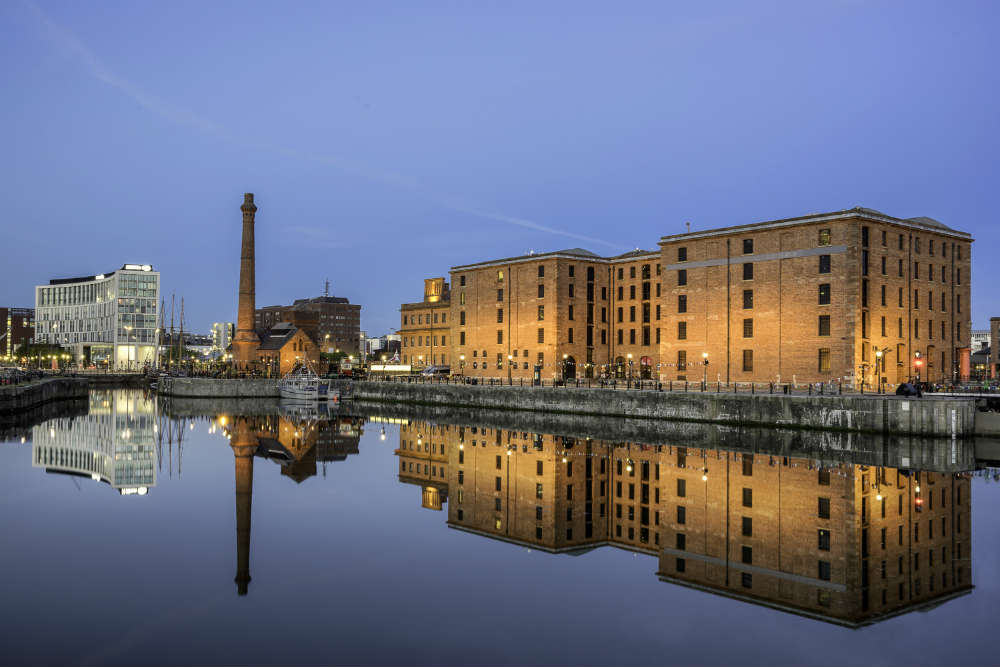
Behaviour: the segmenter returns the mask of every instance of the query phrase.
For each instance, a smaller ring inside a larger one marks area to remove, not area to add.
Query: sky
[[[447,276],[451,265],[580,246],[605,255],[655,246],[665,234],[727,226],[866,205],[897,217],[929,216],[974,235],[972,326],[983,329],[1000,311],[1000,294],[992,283],[1000,235],[994,216],[997,187],[1000,4],[993,2],[737,2],[733,3],[461,2],[69,2],[14,0],[0,4],[0,194],[5,208],[0,230],[0,305],[32,306],[34,284],[113,270],[125,263],[149,263],[162,274],[162,295],[185,299],[186,329],[207,332],[213,321],[235,321],[243,192],[256,193],[257,306],[272,305],[329,292],[362,304],[362,329],[375,336],[399,328],[399,303],[421,300],[424,277]]]

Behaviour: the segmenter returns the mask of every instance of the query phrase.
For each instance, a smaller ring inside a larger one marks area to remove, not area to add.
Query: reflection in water
[[[842,463],[823,464],[814,460],[711,449],[607,442],[479,427],[410,423],[401,426],[397,452],[400,481],[422,486],[423,506],[438,510],[447,501],[449,527],[553,553],[580,553],[606,544],[655,556],[660,580],[845,625],[858,626],[939,603],[971,590],[970,485],[969,474],[928,472]]]
[[[621,442],[479,426],[374,418],[378,422],[399,424],[399,442],[395,450],[399,482],[420,487],[422,508],[446,512],[448,528],[552,553],[580,554],[607,545],[651,556],[650,572],[662,581],[847,626],[861,626],[916,609],[926,609],[972,590],[970,469],[975,465],[966,443],[910,443],[907,447],[855,442],[848,448],[825,442],[814,451],[837,460],[817,460],[786,443],[754,453],[715,441],[707,448]],[[155,486],[166,452],[168,476],[173,474],[175,442],[179,474],[184,433],[194,428],[192,417],[168,417],[138,391],[92,392],[88,416],[50,421],[33,429],[32,466],[106,482],[124,494],[140,494]],[[261,458],[278,466],[281,476],[300,484],[326,470],[326,464],[358,453],[364,418],[333,416],[283,405],[280,414],[257,416],[222,414],[210,419],[209,432],[226,435],[234,456],[238,595],[248,593],[254,462]]]
[[[243,417],[219,416],[217,421],[230,441],[235,461],[236,528],[237,540],[237,572],[235,578],[239,595],[246,595],[251,578],[249,565],[254,458],[268,459],[280,465],[282,474],[299,483],[317,474],[317,462],[323,463],[325,476],[325,462],[345,460],[348,455],[357,453],[363,422],[360,418],[343,417],[332,420],[320,419],[293,411],[289,416]]]
[[[156,485],[157,453],[154,441],[156,426],[152,401],[138,391],[93,391],[90,395],[89,414],[70,418],[57,418],[32,428],[32,466],[44,468],[46,472],[84,477],[107,483],[123,495],[144,495]]]

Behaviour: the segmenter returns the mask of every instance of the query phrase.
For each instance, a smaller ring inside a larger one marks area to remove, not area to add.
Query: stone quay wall
[[[174,377],[164,377],[159,379],[158,392],[163,395],[184,398],[226,398],[230,399],[261,398],[276,398],[280,396],[277,379],[256,378],[252,379],[226,379],[204,378]]]
[[[354,400],[385,403],[401,403],[443,407],[464,407],[492,410],[516,410],[714,423],[741,426],[799,428],[853,432],[917,435],[928,437],[972,437],[975,426],[975,405],[971,400],[924,398],[916,400],[889,396],[803,396],[661,392],[648,390],[634,391],[599,389],[334,381],[342,391],[352,390]]]
[[[943,398],[908,399],[892,396],[802,396],[665,392],[539,387],[461,385],[333,380],[331,385],[341,390],[342,396],[363,402],[574,414],[697,422],[771,428],[798,428],[849,432],[909,435],[928,437],[972,437],[975,431],[976,405],[969,399]],[[195,378],[164,378],[160,393],[179,398],[267,398],[279,396],[276,380],[263,379],[241,380]]]
[[[0,386],[0,414],[13,414],[31,410],[37,407],[50,402],[71,399],[87,399],[90,386],[90,382],[87,378],[75,377],[53,377],[22,384]]]

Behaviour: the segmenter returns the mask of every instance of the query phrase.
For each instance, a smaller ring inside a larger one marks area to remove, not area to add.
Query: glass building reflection
[[[970,474],[956,471],[932,472],[722,450],[606,442],[486,428],[412,422],[401,426],[397,454],[400,481],[422,486],[423,506],[438,509],[448,502],[448,527],[553,553],[576,553],[607,545],[655,556],[655,573],[662,581],[851,627],[867,625],[912,610],[927,608],[972,591]]]
[[[137,390],[95,391],[90,392],[89,414],[70,418],[56,418],[34,427],[32,433],[32,466],[42,468],[48,473],[65,474],[106,483],[123,495],[145,495],[156,483],[158,457],[154,437],[156,426],[153,401]]]

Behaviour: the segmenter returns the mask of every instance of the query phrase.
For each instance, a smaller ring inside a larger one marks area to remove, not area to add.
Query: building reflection
[[[43,468],[46,472],[87,478],[106,483],[123,495],[144,495],[156,485],[158,457],[154,436],[157,429],[153,401],[137,390],[94,391],[90,393],[88,414],[74,417],[55,418],[32,428],[32,467]]]
[[[867,466],[723,450],[606,442],[488,428],[411,422],[400,427],[398,459],[400,481],[422,486],[423,506],[438,509],[448,500],[448,527],[553,553],[579,553],[601,546],[614,546],[654,556],[659,580],[850,627],[862,626],[917,609],[925,609],[971,591],[971,491],[969,474]]]
[[[349,455],[358,453],[358,444],[363,431],[363,420],[359,418],[341,417],[330,420],[313,415],[291,412],[282,416],[248,417],[218,416],[216,422],[228,438],[234,455],[235,476],[237,569],[235,579],[238,595],[247,595],[250,581],[250,547],[254,462],[256,458],[268,460],[280,466],[280,475],[290,478],[298,484],[317,474],[317,463],[324,465],[328,462],[345,460]]]

